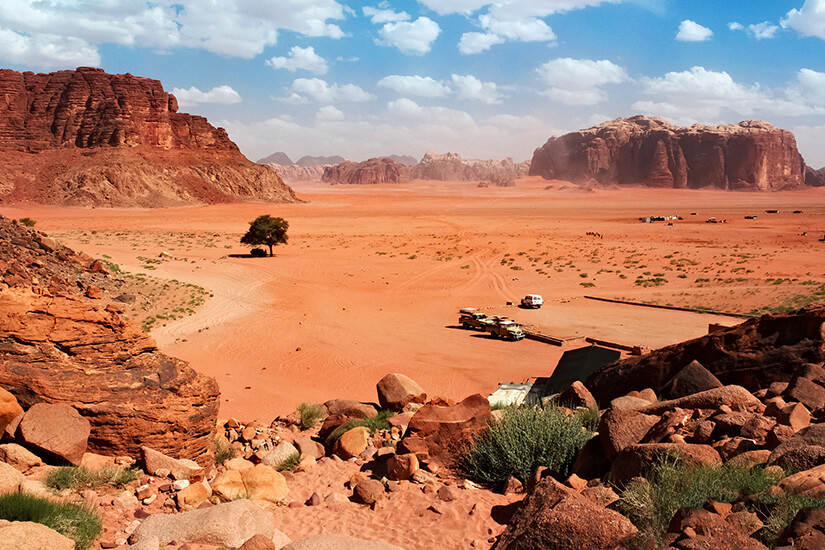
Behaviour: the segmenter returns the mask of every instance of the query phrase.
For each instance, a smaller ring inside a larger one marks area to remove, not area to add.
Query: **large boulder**
[[[24,475],[12,466],[4,462],[0,462],[0,494],[9,493],[14,493],[18,491],[22,482],[25,480]]]
[[[23,414],[23,409],[12,394],[0,387],[0,434],[4,431],[7,425],[19,415]]]
[[[289,492],[286,480],[282,474],[271,467],[261,464],[237,470],[226,470],[213,479],[211,486],[213,493],[220,499],[224,501],[231,501],[239,499],[248,499],[265,501],[273,503],[278,503],[284,500]]]
[[[791,523],[782,533],[778,541],[777,549],[810,550],[819,550],[825,547],[825,509],[806,508],[799,511]]]
[[[694,360],[682,369],[668,382],[664,385],[663,392],[671,399],[675,399],[719,387],[724,386],[713,374],[702,366],[698,361]]]
[[[388,409],[398,412],[402,411],[407,404],[412,403],[424,403],[427,398],[426,392],[414,381],[405,375],[396,373],[391,373],[383,377],[377,384],[377,390],[379,403],[383,409]]]
[[[175,514],[158,514],[150,516],[141,523],[129,538],[130,543],[135,544],[152,537],[157,538],[160,545],[167,545],[173,541],[180,543],[187,542],[238,547],[255,535],[259,534],[272,539],[276,531],[274,527],[272,514],[249,500],[242,499],[211,507]]]
[[[618,513],[605,507],[548,477],[541,481],[527,498],[493,547],[493,550],[600,550],[620,547],[629,542],[637,532],[630,520]]]
[[[166,472],[177,480],[193,480],[202,478],[205,472],[203,468],[193,461],[188,459],[177,459],[143,445],[141,448],[142,461],[145,471],[151,475],[158,475],[159,472]]]
[[[716,409],[723,406],[734,408],[742,407],[751,408],[759,407],[762,403],[742,386],[730,385],[712,389],[675,399],[654,403],[637,410],[646,414],[660,414],[666,411],[678,408],[685,409]]]
[[[54,460],[68,462],[75,465],[79,465],[86,450],[90,432],[90,422],[79,414],[74,408],[66,404],[54,404],[38,403],[27,410],[17,428],[16,437],[21,443]]]
[[[651,387],[659,394],[666,383],[692,361],[696,360],[724,384],[740,385],[752,391],[767,388],[772,382],[789,382],[798,369],[806,363],[821,364],[825,359],[825,306],[813,306],[791,313],[768,315],[749,320],[740,325],[691,340],[662,348],[639,357],[630,357],[607,366],[592,374],[585,384],[600,404],[604,404],[631,391]]]
[[[454,405],[441,406],[432,404],[425,405],[417,411],[410,421],[404,438],[398,445],[399,453],[409,452],[445,465],[448,465],[454,455],[454,451],[461,446],[479,430],[487,426],[493,417],[488,399],[480,394],[475,394]]]
[[[50,528],[39,523],[29,522],[11,522],[4,520],[0,520],[0,550],[75,550],[75,542]]]
[[[787,493],[792,493],[816,499],[825,497],[825,463],[813,468],[795,473],[781,480],[778,485],[781,490]]]
[[[647,443],[628,446],[619,453],[612,464],[608,479],[612,483],[622,486],[634,477],[643,475],[658,461],[670,456],[677,456],[689,465],[714,466],[721,466],[723,462],[719,453],[710,445],[662,443]]]
[[[659,421],[659,417],[645,414],[634,411],[629,411],[610,409],[602,415],[598,429],[600,440],[608,460],[614,460],[619,452],[630,445],[640,443],[650,429]]]
[[[347,459],[357,457],[367,449],[370,435],[370,431],[368,427],[358,426],[350,429],[342,434],[335,444],[335,453],[343,459]]]
[[[805,466],[811,467],[810,460],[814,457],[818,457],[818,464],[825,462],[825,424],[814,424],[800,430],[791,437],[774,448],[768,461],[768,465],[779,465],[785,467],[792,466],[800,461],[806,461]],[[799,469],[798,464],[795,469]]]
[[[13,443],[9,443],[0,445],[0,461],[9,464],[20,472],[25,473],[34,467],[42,465],[43,461],[36,455],[20,445]]]

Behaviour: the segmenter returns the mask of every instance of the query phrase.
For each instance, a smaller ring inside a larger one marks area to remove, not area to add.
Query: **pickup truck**
[[[489,325],[493,322],[484,313],[480,312],[474,308],[462,308],[460,311],[459,324],[466,329],[472,329],[485,331],[488,325]]]
[[[494,317],[490,323],[486,327],[486,331],[490,333],[492,336],[503,339],[515,341],[523,339],[525,336],[523,331],[519,325],[513,321],[502,317]]]

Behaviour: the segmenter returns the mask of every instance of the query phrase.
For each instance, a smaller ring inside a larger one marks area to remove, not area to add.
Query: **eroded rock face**
[[[110,75],[100,69],[80,68],[45,74],[0,70],[0,149],[3,153],[0,165],[0,200],[79,206],[170,206],[175,204],[224,202],[251,199],[279,202],[295,202],[294,194],[271,170],[246,160],[223,128],[215,128],[202,117],[177,112],[177,99],[163,90],[160,81],[129,75]]]
[[[514,163],[511,157],[500,161],[493,160],[463,159],[459,154],[450,153],[441,154],[433,152],[427,152],[417,166],[413,168],[413,177],[417,179],[443,181],[486,181],[502,177],[515,178],[526,175],[529,169],[529,162]]]
[[[345,161],[339,164],[325,168],[322,177],[322,182],[334,184],[368,184],[391,183],[405,183],[410,181],[410,172],[409,167],[386,158],[374,158],[358,163],[351,161]]]
[[[819,364],[825,361],[825,306],[807,308],[787,314],[766,315],[716,333],[662,348],[642,356],[625,359],[607,366],[592,374],[585,384],[599,402],[606,405],[610,400],[636,390],[651,387],[658,392],[668,381],[693,360],[698,361],[724,384],[740,385],[752,391],[767,387],[773,382],[789,382],[797,370],[807,363]]]
[[[214,379],[198,374],[184,362],[159,352],[154,341],[136,326],[124,320],[116,306],[93,303],[83,296],[83,280],[88,277],[106,277],[100,274],[91,274],[91,260],[51,241],[41,234],[21,227],[0,216],[0,380],[0,386],[11,392],[25,409],[37,403],[64,403],[72,406],[92,424],[87,448],[100,454],[137,456],[142,444],[173,456],[208,461],[213,444],[220,392]]]
[[[816,170],[808,166],[806,167],[805,178],[806,185],[814,187],[821,187],[825,186],[825,167]]]
[[[271,163],[267,165],[284,181],[288,183],[299,182],[321,182],[325,170],[333,165],[300,166],[296,164],[286,165]]]
[[[687,128],[675,126],[660,118],[635,117],[619,118],[593,127],[550,139],[534,153],[529,174],[551,179],[570,181],[578,184],[595,183],[602,185],[640,185],[663,188],[715,188],[729,190],[753,190],[770,191],[799,188],[805,185],[805,163],[797,150],[795,138],[790,131],[779,129],[763,121],[745,121],[734,125],[710,126],[696,124]]]

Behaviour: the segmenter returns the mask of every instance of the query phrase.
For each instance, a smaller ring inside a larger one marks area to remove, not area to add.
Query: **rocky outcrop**
[[[813,187],[821,187],[825,186],[825,167],[816,170],[807,165],[805,173],[805,181],[806,185]]]
[[[287,154],[283,152],[277,152],[257,160],[256,163],[265,165],[274,164],[288,166],[294,164]]]
[[[665,347],[642,356],[625,359],[607,366],[592,374],[585,384],[599,402],[605,404],[634,390],[653,388],[658,394],[675,375],[692,361],[697,361],[724,384],[737,384],[752,391],[767,387],[773,382],[789,382],[799,368],[808,363],[822,363],[825,359],[825,306],[807,308],[787,314],[767,315],[747,321],[737,326],[692,340]]]
[[[529,163],[525,162],[516,164],[510,157],[500,161],[491,160],[463,159],[459,154],[453,153],[440,154],[432,152],[427,152],[417,166],[413,168],[412,174],[415,179],[443,181],[490,181],[505,178],[512,179],[526,175],[529,169]]]
[[[268,164],[269,168],[273,170],[282,180],[288,183],[305,182],[321,182],[325,170],[335,165],[326,164],[303,167],[296,164],[287,165],[277,164]]]
[[[338,155],[328,156],[313,156],[305,155],[295,162],[296,165],[303,167],[310,167],[322,165],[334,165],[342,163],[347,160]]]
[[[405,183],[410,181],[410,170],[406,165],[400,164],[388,159],[373,158],[359,163],[347,161],[337,165],[325,168],[322,178],[322,182],[333,184],[368,184],[391,183]]]
[[[247,160],[222,128],[215,128],[202,117],[177,112],[177,99],[163,90],[160,81],[129,75],[110,75],[100,69],[79,68],[45,74],[0,70],[0,197],[3,201],[29,201],[50,204],[80,206],[131,206],[152,207],[191,203],[206,203],[252,200],[291,202],[296,200],[293,192],[272,172]]]
[[[619,118],[593,127],[550,139],[534,153],[529,173],[549,179],[557,179],[582,184],[594,183],[602,185],[640,185],[663,188],[715,188],[727,190],[750,190],[771,191],[800,188],[805,185],[805,164],[797,149],[795,138],[790,131],[779,129],[764,121],[745,121],[734,125],[710,126],[696,124],[687,128],[675,126],[660,118],[635,117]]]
[[[72,406],[91,423],[88,449],[104,454],[137,456],[143,444],[176,457],[208,460],[213,447],[219,392],[215,380],[197,373],[184,362],[160,353],[154,341],[136,326],[124,320],[116,304],[92,304],[84,295],[87,282],[108,279],[108,275],[92,272],[92,259],[76,253],[43,235],[0,217],[0,386],[12,393],[25,410],[37,403],[64,403]]]

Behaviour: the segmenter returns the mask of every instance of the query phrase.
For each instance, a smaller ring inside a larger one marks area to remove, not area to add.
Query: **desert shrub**
[[[598,407],[588,407],[586,408],[580,408],[575,411],[576,416],[580,419],[584,427],[592,431],[596,431],[600,420],[600,411]]]
[[[235,448],[227,444],[223,438],[218,438],[214,441],[216,442],[215,465],[220,465],[224,464],[228,460],[234,458],[235,454]]]
[[[372,435],[379,430],[389,430],[391,426],[386,419],[394,415],[394,412],[386,410],[380,410],[374,418],[352,420],[334,430],[327,438],[327,444],[334,443],[343,434],[353,428],[362,426],[367,427]]]
[[[301,457],[300,452],[294,452],[285,458],[277,467],[277,471],[292,471],[300,465],[301,461]]]
[[[741,497],[757,494],[776,484],[785,475],[766,471],[762,468],[748,468],[725,464],[720,467],[698,466],[688,464],[677,455],[663,457],[653,465],[646,479],[638,478],[631,481],[620,495],[619,508],[636,526],[640,531],[649,537],[662,541],[666,533],[668,524],[680,508],[701,508],[709,499],[721,502],[731,502]]]
[[[511,474],[524,483],[538,466],[546,466],[554,476],[566,478],[574,461],[582,447],[592,436],[592,432],[585,427],[580,416],[569,416],[561,409],[555,406],[544,408],[537,406],[523,406],[505,410],[503,417],[491,423],[488,430],[479,433],[459,457],[459,468],[470,478],[486,484],[501,485]]]
[[[75,541],[75,550],[87,550],[102,531],[102,521],[94,512],[84,506],[68,503],[56,502],[22,493],[8,493],[0,496],[0,519],[11,521],[28,521],[42,524]]]
[[[92,470],[81,466],[77,466],[56,468],[50,471],[46,479],[46,485],[57,491],[68,489],[94,488],[104,486],[110,486],[120,488],[138,479],[138,473],[136,469],[126,468],[104,467],[98,470]]]
[[[324,410],[322,406],[317,404],[301,403],[298,407],[298,411],[300,418],[300,424],[303,429],[312,429],[324,415]]]
[[[783,530],[789,526],[798,512],[805,508],[825,508],[825,498],[814,498],[791,493],[785,493],[778,497],[773,497],[773,506],[770,513],[764,521],[764,526],[758,534],[763,543],[769,547],[773,547]],[[764,502],[769,499],[760,499]]]
[[[32,219],[27,217],[23,217],[18,220],[21,224],[27,227],[32,227],[36,225],[36,221]]]

